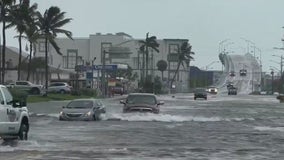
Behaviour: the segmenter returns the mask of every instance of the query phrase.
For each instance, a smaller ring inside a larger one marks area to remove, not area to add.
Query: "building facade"
[[[130,67],[139,75],[139,79],[141,78],[143,65],[142,60],[143,54],[139,49],[141,44],[138,42],[145,39],[136,39],[125,33],[122,32],[114,34],[104,34],[98,33],[89,35],[89,37],[81,38],[73,38],[73,40],[66,38],[57,38],[56,41],[62,54],[60,56],[50,44],[48,47],[48,61],[49,65],[60,70],[70,71],[68,72],[60,72],[61,76],[66,78],[72,79],[70,72],[74,72],[75,66],[80,65],[92,64],[93,65],[102,65],[104,62],[106,65],[115,64],[124,64]],[[171,79],[172,79],[178,63],[177,57],[181,44],[189,41],[186,39],[158,39],[159,47],[159,53],[151,49],[149,51],[149,64],[148,62],[149,73],[153,76],[157,76],[161,77],[161,73],[157,68],[157,62],[160,60],[164,60],[168,62],[167,71],[164,72],[164,80],[167,85]],[[178,92],[186,92],[188,83],[188,68],[181,69],[176,78],[175,85]],[[37,44],[37,52],[36,56],[41,57],[45,57],[45,45],[44,40],[39,40]],[[86,79],[86,73],[81,73],[79,79],[84,80]],[[96,70],[94,75],[100,76],[99,70]],[[56,80],[56,76],[51,76],[51,80]]]

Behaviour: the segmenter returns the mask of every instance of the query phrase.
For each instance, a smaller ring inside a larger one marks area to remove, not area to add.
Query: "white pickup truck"
[[[5,85],[0,85],[0,136],[4,141],[8,140],[13,139],[27,140],[28,136],[29,128],[29,120],[28,111],[27,107],[23,107],[27,104],[13,100],[13,98],[10,92]]]
[[[43,86],[44,85],[40,85],[34,84],[28,81],[16,81],[15,83],[11,83],[7,85],[6,86],[10,88],[17,88],[17,89],[25,91],[30,94],[39,95],[37,94],[43,95],[45,94],[45,90]]]

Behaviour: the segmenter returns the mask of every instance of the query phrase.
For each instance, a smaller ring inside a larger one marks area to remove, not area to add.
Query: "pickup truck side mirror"
[[[120,104],[125,104],[125,101],[124,100],[120,100]]]
[[[23,107],[27,105],[26,102],[21,101],[17,100],[13,100],[12,102],[12,106],[16,108],[17,107]]]

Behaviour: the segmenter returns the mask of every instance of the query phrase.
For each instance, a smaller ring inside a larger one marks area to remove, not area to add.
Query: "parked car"
[[[208,88],[208,93],[213,94],[217,94],[218,93],[218,89],[215,87],[213,86]]]
[[[160,111],[160,105],[164,105],[164,101],[158,101],[158,100],[155,94],[145,93],[130,93],[125,100],[121,100],[120,103],[125,105],[123,107],[123,111],[124,113],[135,112],[149,112],[158,114]]]
[[[207,93],[206,88],[196,88],[194,92],[194,100],[196,100],[198,98],[205,98],[203,99],[207,100]]]
[[[28,140],[29,124],[29,119],[28,110],[26,106],[26,103],[19,101],[13,100],[13,98],[6,86],[2,85],[0,85],[0,102],[1,100],[0,107],[0,136],[4,141],[12,139]]]
[[[93,120],[98,121],[96,120],[101,120],[101,114],[106,113],[105,107],[103,103],[100,100],[96,99],[75,99],[77,100],[73,100],[70,102],[65,106],[63,106],[63,108],[59,115],[59,120],[83,120],[88,121]]]
[[[72,85],[71,87],[68,83],[64,82],[52,82],[48,87],[48,92],[51,93],[59,93],[63,94],[67,93],[71,93],[72,89]]]

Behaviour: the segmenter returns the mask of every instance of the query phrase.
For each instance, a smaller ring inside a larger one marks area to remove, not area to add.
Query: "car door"
[[[15,134],[18,130],[19,126],[19,121],[20,115],[19,108],[14,108],[12,105],[13,98],[11,94],[7,88],[5,87],[1,87],[1,89],[4,99],[4,105],[6,109],[7,118],[7,122],[8,128],[9,133],[14,132]]]

